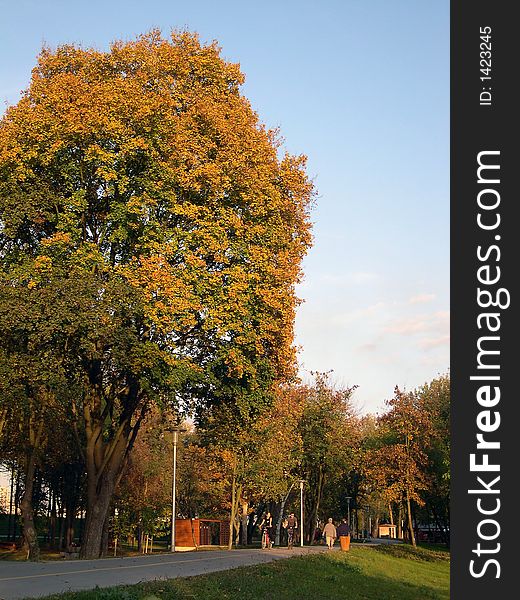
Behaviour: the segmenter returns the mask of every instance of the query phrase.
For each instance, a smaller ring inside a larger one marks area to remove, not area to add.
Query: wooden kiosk
[[[227,546],[229,539],[229,521],[217,519],[196,519],[176,519],[176,546],[185,549],[194,549],[200,546]]]

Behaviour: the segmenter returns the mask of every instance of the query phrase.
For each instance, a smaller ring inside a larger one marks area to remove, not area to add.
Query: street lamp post
[[[172,516],[171,539],[171,552],[175,552],[176,540],[176,474],[177,452],[178,436],[180,432],[184,432],[187,430],[180,427],[177,419],[174,427],[171,429],[173,433],[173,466],[172,489]]]
[[[300,545],[302,548],[304,544],[303,541],[303,491],[305,480],[300,480]]]

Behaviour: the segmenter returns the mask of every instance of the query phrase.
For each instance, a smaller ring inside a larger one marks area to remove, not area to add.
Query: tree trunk
[[[247,530],[247,543],[248,545],[252,543],[253,536],[255,527],[258,519],[263,513],[265,506],[266,505],[262,504],[251,512],[248,519]],[[257,518],[255,520],[254,516],[255,514]]]
[[[294,483],[292,483],[286,495],[283,499],[281,503],[279,516],[276,527],[275,545],[280,545],[281,524],[283,519],[285,506],[287,501],[294,486]]]
[[[108,472],[102,478],[99,486],[94,486],[95,482],[89,482],[89,488],[87,498],[87,513],[80,554],[80,558],[92,559],[99,558],[102,553],[103,530],[110,506],[115,484],[116,474]],[[91,479],[90,473],[87,478]]]
[[[29,454],[26,467],[25,478],[24,493],[20,505],[23,527],[23,547],[27,554],[27,560],[38,561],[40,556],[40,552],[37,537],[37,533],[34,522],[34,512],[32,499],[33,495],[36,464],[35,450],[33,448]]]
[[[62,540],[60,547],[64,547],[69,552],[75,551],[74,544],[75,524],[79,501],[82,490],[82,479],[85,468],[82,460],[66,465],[65,474],[63,500],[60,509],[61,518],[63,522],[63,531],[59,533]]]
[[[0,437],[1,437],[3,429],[7,421],[7,413],[8,415],[7,407],[1,407],[0,410]]]
[[[191,532],[193,545],[197,550],[199,545],[197,540],[196,540],[194,528],[193,519],[194,518],[190,518]],[[220,544],[220,539],[219,542]]]
[[[19,469],[16,474],[16,479],[14,501],[14,511],[13,534],[13,541],[17,542],[18,534],[18,521],[17,517],[20,507],[20,479],[21,475]]]
[[[285,504],[285,498],[282,502],[280,507],[280,511],[276,526],[275,535],[275,545],[278,546],[280,545],[281,529],[281,525],[283,518],[283,512]]]
[[[236,515],[236,463],[233,469],[232,483],[231,488],[231,506],[229,528],[229,533],[228,550],[231,550],[233,545],[234,529],[234,523]]]
[[[13,509],[14,492],[15,472],[14,463],[11,470],[10,489],[9,514],[8,521],[8,536],[7,541],[14,541],[14,534],[12,538],[12,533]],[[14,521],[16,516],[14,515]]]
[[[66,535],[66,525],[64,515],[63,503],[60,507],[58,515],[59,522],[58,545],[58,549],[61,550],[66,546],[66,542],[64,542]]]
[[[103,526],[102,532],[101,543],[101,556],[105,558],[108,554],[109,541],[110,525],[110,520],[112,512],[109,507]]]
[[[137,550],[138,553],[141,553],[142,549],[142,541],[143,535],[141,521],[141,517],[139,517],[138,525],[137,526],[136,530]]]
[[[119,420],[118,428],[109,441],[103,440],[104,423],[98,403],[94,402],[85,406],[85,428],[87,441],[85,456],[87,475],[87,505],[85,525],[80,553],[80,558],[93,559],[98,558],[102,555],[103,529],[109,510],[114,492],[123,470],[128,453],[132,447],[138,432],[142,420],[145,414],[145,406],[132,426],[131,421],[132,410],[127,411],[127,416],[122,415]]]
[[[61,512],[61,520],[63,524],[62,529],[60,532],[60,547],[63,545],[63,528],[65,531],[65,540],[64,545],[67,552],[71,552],[74,541],[74,527],[76,512],[75,502],[68,496],[65,506],[65,520],[63,517],[63,508]]]
[[[49,544],[54,548],[56,544],[57,524],[57,516],[56,497],[56,493],[52,490],[50,499],[49,532],[48,534],[49,538]]]
[[[381,516],[378,512],[375,517],[374,522],[372,528],[371,535],[374,539],[378,537],[379,529],[380,518]]]
[[[235,537],[235,546],[239,546],[240,530],[239,524],[237,519],[236,518],[234,523]],[[237,513],[238,511],[238,506],[236,512]]]
[[[409,492],[407,489],[406,494],[407,511],[408,519],[408,525],[411,544],[415,547],[416,547],[416,541],[413,526],[412,520],[411,505],[409,494]]]
[[[316,487],[312,509],[307,516],[306,522],[304,524],[305,539],[312,545],[313,543],[314,533],[315,527],[318,517],[325,477],[322,465],[319,466],[318,481]]]
[[[121,412],[116,418],[113,414],[117,397],[105,397],[102,393],[103,386],[101,360],[92,360],[89,369],[88,376],[91,393],[85,400],[83,407],[83,420],[85,431],[86,447],[83,454],[87,475],[87,514],[80,553],[80,557],[90,559],[99,558],[102,553],[102,543],[103,527],[108,514],[112,498],[127,457],[133,445],[148,406],[142,395],[139,382],[130,372],[125,375],[126,386],[124,394],[117,396]],[[108,419],[111,419],[110,435],[106,437]]]
[[[109,460],[105,460],[106,453],[102,453],[96,447],[96,443],[92,444],[87,439],[87,508],[85,525],[80,553],[80,557],[90,559],[99,558],[103,551],[103,530],[109,511],[112,498],[120,472],[123,467],[126,454],[129,444],[128,436],[122,434],[115,442],[115,447],[110,450]],[[99,464],[99,457],[96,461],[98,451],[103,460],[100,468]]]
[[[394,525],[394,520],[392,506],[390,502],[388,505],[389,514],[390,524],[393,525]]]
[[[241,545],[246,546],[247,544],[248,519],[249,502],[242,498],[241,503],[241,519],[240,517],[241,525]]]

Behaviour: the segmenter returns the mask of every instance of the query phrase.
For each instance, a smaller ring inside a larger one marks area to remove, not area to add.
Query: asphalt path
[[[16,600],[22,598],[35,598],[56,593],[130,584],[153,580],[158,580],[197,575],[244,566],[260,564],[299,555],[327,551],[322,545],[317,547],[276,548],[269,550],[241,550],[223,551],[219,550],[182,552],[131,557],[93,560],[80,560],[44,561],[36,563],[16,561],[0,561],[0,600]]]

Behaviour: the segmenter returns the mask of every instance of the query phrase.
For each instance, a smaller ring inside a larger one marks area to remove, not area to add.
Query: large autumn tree
[[[114,488],[150,402],[178,404],[182,390],[215,388],[220,377],[238,381],[236,388],[250,387],[259,365],[270,374],[266,382],[290,375],[294,366],[293,323],[296,300],[293,289],[300,272],[300,262],[310,242],[308,211],[313,188],[305,173],[305,157],[281,156],[276,132],[266,130],[239,89],[244,79],[237,65],[224,61],[216,44],[203,45],[194,33],[174,33],[167,40],[156,30],[129,43],[115,42],[107,52],[68,45],[41,51],[28,88],[0,122],[0,241],[2,302],[22,291],[22,297],[34,295],[37,315],[29,332],[26,321],[18,322],[18,338],[36,340],[31,356],[42,356],[51,351],[77,392],[70,404],[87,473],[87,515],[81,556],[97,558]],[[53,394],[51,377],[42,387]],[[2,352],[11,352],[8,342]]]

